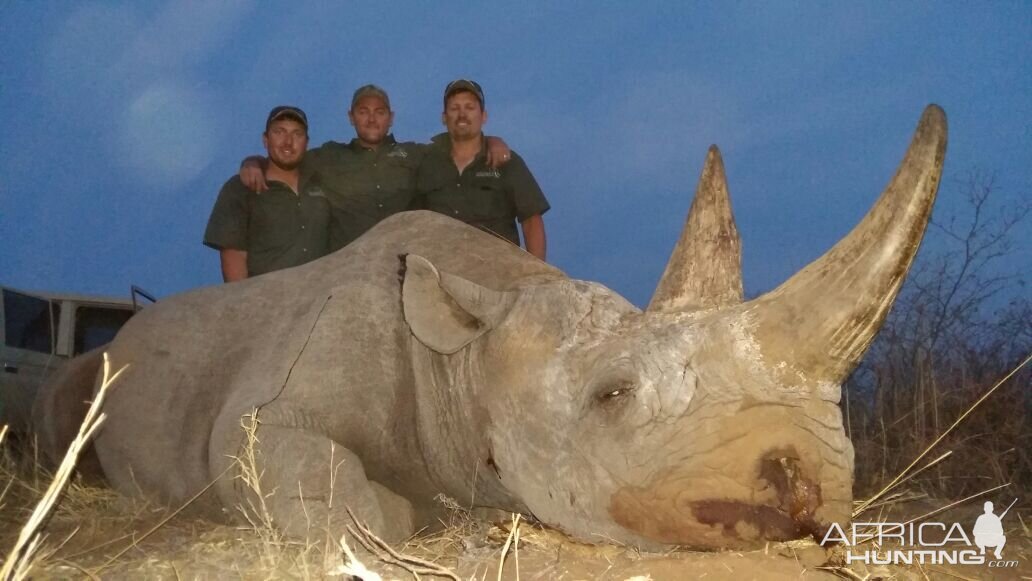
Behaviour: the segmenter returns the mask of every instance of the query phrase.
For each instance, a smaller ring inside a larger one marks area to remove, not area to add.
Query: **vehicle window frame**
[[[0,303],[2,303],[2,345],[6,348],[14,349],[49,355],[57,354],[59,327],[61,312],[61,305],[56,300],[8,288],[0,288]],[[39,332],[39,329],[31,329],[36,325],[35,320],[39,318],[44,312],[47,316],[45,327],[48,336],[44,339],[49,345],[49,349],[41,349],[40,344],[31,342],[26,337],[26,330]],[[45,304],[44,308],[33,312],[38,313],[27,322],[20,321],[21,315],[18,310],[16,301],[23,301],[27,299]],[[11,339],[10,334],[12,322],[22,323],[22,327],[18,331],[18,337]],[[12,312],[16,312],[18,316],[11,318]]]

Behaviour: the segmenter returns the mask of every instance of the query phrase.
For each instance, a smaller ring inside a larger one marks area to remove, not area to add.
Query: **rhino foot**
[[[260,488],[264,500],[259,498],[259,493],[240,480],[234,488],[237,498],[229,499],[226,504],[246,507],[253,514],[264,510],[274,526],[288,536],[320,542],[329,534],[332,539],[338,540],[352,521],[348,509],[377,536],[388,542],[398,542],[410,536],[415,530],[412,506],[409,502],[378,483],[368,480],[361,460],[351,451],[327,437],[289,427],[263,424],[257,430],[258,442],[255,446],[256,472],[261,475]]]

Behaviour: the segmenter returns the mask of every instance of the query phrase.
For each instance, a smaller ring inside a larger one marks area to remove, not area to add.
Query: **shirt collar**
[[[355,152],[370,151],[375,151],[371,148],[368,148],[362,145],[357,137],[355,137],[349,142],[348,147]],[[385,148],[389,148],[397,143],[396,139],[394,138],[393,134],[388,134],[384,139],[380,146],[374,150],[378,151]]]

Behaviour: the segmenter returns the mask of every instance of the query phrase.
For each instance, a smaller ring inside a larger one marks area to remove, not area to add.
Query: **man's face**
[[[363,145],[375,147],[382,143],[387,135],[393,122],[393,114],[381,98],[374,95],[367,95],[355,103],[348,115],[351,123],[355,128],[357,136]]]
[[[282,169],[291,170],[297,168],[301,161],[307,148],[308,140],[307,131],[304,125],[293,119],[285,118],[276,120],[271,124],[263,135],[263,143],[268,153],[269,160]]]
[[[453,140],[466,140],[479,137],[483,126],[487,119],[487,114],[482,108],[480,102],[473,93],[466,91],[461,91],[449,97],[446,103],[444,112],[442,116],[442,120]]]

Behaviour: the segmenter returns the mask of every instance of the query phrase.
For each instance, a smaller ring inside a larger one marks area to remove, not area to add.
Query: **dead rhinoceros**
[[[211,493],[197,501],[216,514],[256,500],[230,469],[231,456],[244,456],[241,417],[258,407],[257,456],[267,508],[277,526],[297,536],[346,523],[345,504],[383,536],[396,539],[413,531],[420,508],[434,505],[437,494],[531,515],[582,540],[644,546],[740,547],[806,535],[850,516],[853,453],[839,410],[840,384],[864,353],[892,304],[922,237],[940,178],[946,138],[945,114],[932,105],[925,112],[899,171],[862,223],[830,251],[770,293],[742,303],[739,244],[718,152],[711,150],[688,220],[654,297],[644,313],[602,285],[575,280],[504,241],[440,215],[419,211],[392,216],[342,251],[304,266],[237,283],[193,291],[158,303],[131,319],[110,347],[113,368],[132,364],[108,396],[108,422],[95,444],[107,478],[120,491],[155,495],[169,503],[181,503],[215,480]]]

